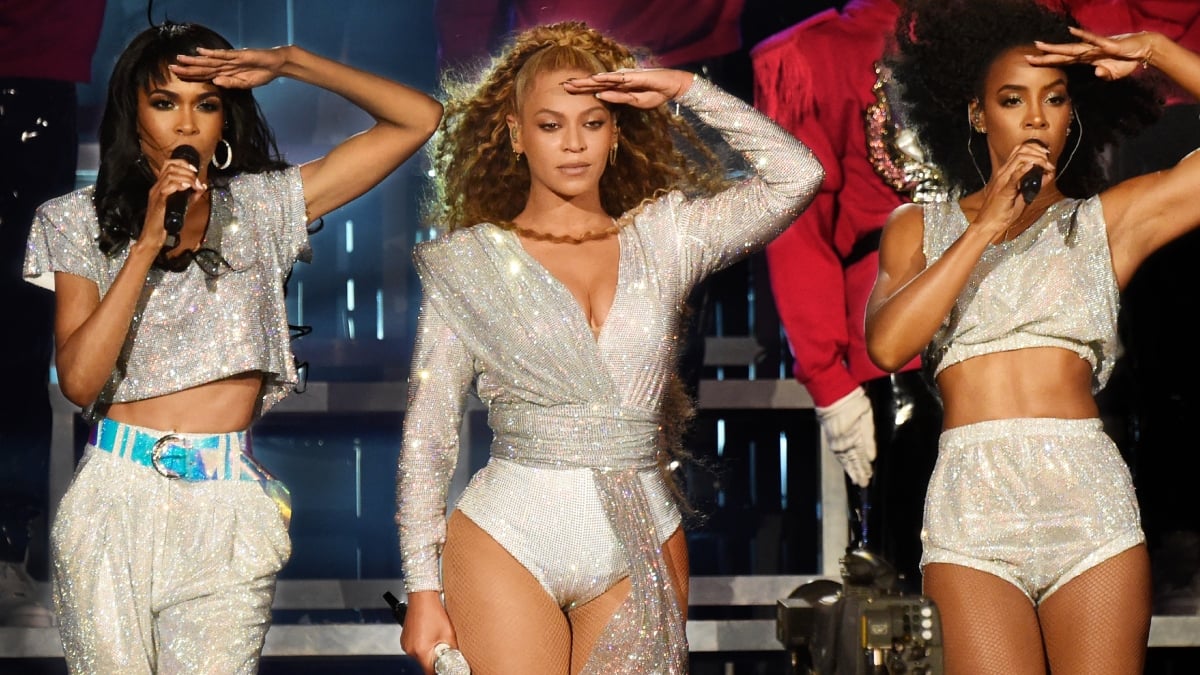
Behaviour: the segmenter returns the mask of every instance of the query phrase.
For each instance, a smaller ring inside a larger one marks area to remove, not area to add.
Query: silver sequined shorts
[[[1128,468],[1098,419],[1021,418],[980,422],[944,431],[940,437],[938,458],[928,489],[924,515],[922,567],[931,563],[951,563],[987,572],[1015,584],[1037,605],[1077,575],[1144,541],[1137,504]]]
[[[598,596],[629,574],[625,555],[609,524],[590,469],[554,469],[531,467],[509,460],[493,457],[473,478],[455,507],[484,530],[525,567],[563,609],[580,605]],[[660,545],[677,530],[682,519],[669,489],[656,469],[640,472]]]

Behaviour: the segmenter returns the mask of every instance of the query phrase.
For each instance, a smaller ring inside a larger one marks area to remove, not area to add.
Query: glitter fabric
[[[136,674],[167,673],[254,673],[270,621],[276,574],[291,555],[286,525],[276,504],[257,482],[237,480],[186,481],[164,477],[155,470],[88,445],[70,488],[62,500],[52,531],[53,592],[67,663],[72,673]]]
[[[92,427],[88,443],[95,448],[144,466],[152,468],[165,477],[188,481],[211,480],[238,480],[258,483],[275,502],[286,525],[291,519],[290,491],[254,458],[250,449],[249,434],[243,431],[211,434],[179,433],[150,429],[103,418]]]
[[[238,175],[227,188],[214,185],[206,246],[219,237],[219,250],[233,268],[213,280],[194,264],[177,273],[152,268],[117,365],[102,392],[84,414],[91,422],[103,414],[109,403],[134,401],[164,395],[243,372],[262,371],[265,375],[258,415],[286,396],[297,379],[290,346],[283,283],[295,260],[310,258],[303,188],[298,166],[278,172]],[[104,297],[128,257],[128,247],[108,258],[96,246],[99,229],[92,200],[93,190],[90,186],[43,204],[37,212],[28,242],[24,271],[27,279],[61,271],[94,281]]]
[[[926,363],[936,365],[935,374],[951,365],[973,357],[1003,351],[1037,347],[1057,347],[1073,351],[1093,366],[1093,392],[1103,388],[1121,351],[1116,331],[1119,299],[1100,199],[1096,196],[1086,200],[1065,199],[1051,206],[1039,220],[1010,241],[986,249],[946,320],[933,337],[925,355]],[[969,225],[956,200],[924,206],[924,249],[927,265],[932,265]]]
[[[806,147],[745,103],[698,79],[680,100],[745,158],[756,174],[714,197],[691,200],[673,192],[626,216],[632,222],[618,233],[620,254],[616,295],[604,326],[596,337],[571,293],[524,250],[516,234],[482,223],[419,246],[413,257],[424,288],[398,477],[398,521],[407,590],[440,590],[438,563],[445,534],[446,491],[456,462],[463,399],[472,386],[487,408],[494,437],[491,462],[473,478],[457,506],[527,567],[565,608],[601,593],[626,574],[633,575],[631,595],[602,634],[584,673],[680,673],[686,668],[687,650],[682,620],[662,558],[661,544],[678,526],[680,516],[656,467],[655,446],[660,406],[679,349],[679,310],[695,282],[760,247],[784,230],[815,193],[824,173]]]
[[[922,539],[924,550],[921,564],[951,563],[989,572],[1017,586],[1036,604],[1075,577],[1102,562],[1144,541],[1130,471],[1098,419],[1017,418],[976,423],[943,431],[939,444],[939,457],[929,485]]]

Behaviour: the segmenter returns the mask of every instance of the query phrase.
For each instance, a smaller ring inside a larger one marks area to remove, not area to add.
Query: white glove
[[[828,407],[815,407],[816,413],[828,446],[854,484],[864,488],[868,485],[872,476],[872,462],[876,456],[875,432],[871,404],[862,387],[858,387]]]

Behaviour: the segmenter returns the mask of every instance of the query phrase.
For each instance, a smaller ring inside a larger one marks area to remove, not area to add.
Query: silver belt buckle
[[[179,479],[183,475],[165,467],[161,463],[165,451],[167,447],[173,444],[187,449],[184,438],[175,434],[167,434],[156,441],[151,452],[151,460],[153,468],[161,475],[170,479]]]

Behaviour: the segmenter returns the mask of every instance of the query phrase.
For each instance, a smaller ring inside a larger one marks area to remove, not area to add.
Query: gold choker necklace
[[[616,219],[610,219],[611,223],[607,228],[586,232],[581,235],[559,235],[546,233],[522,227],[511,221],[501,221],[496,224],[503,229],[512,231],[523,237],[535,240],[563,244],[578,244],[605,239],[619,232],[624,227],[623,222]]]

